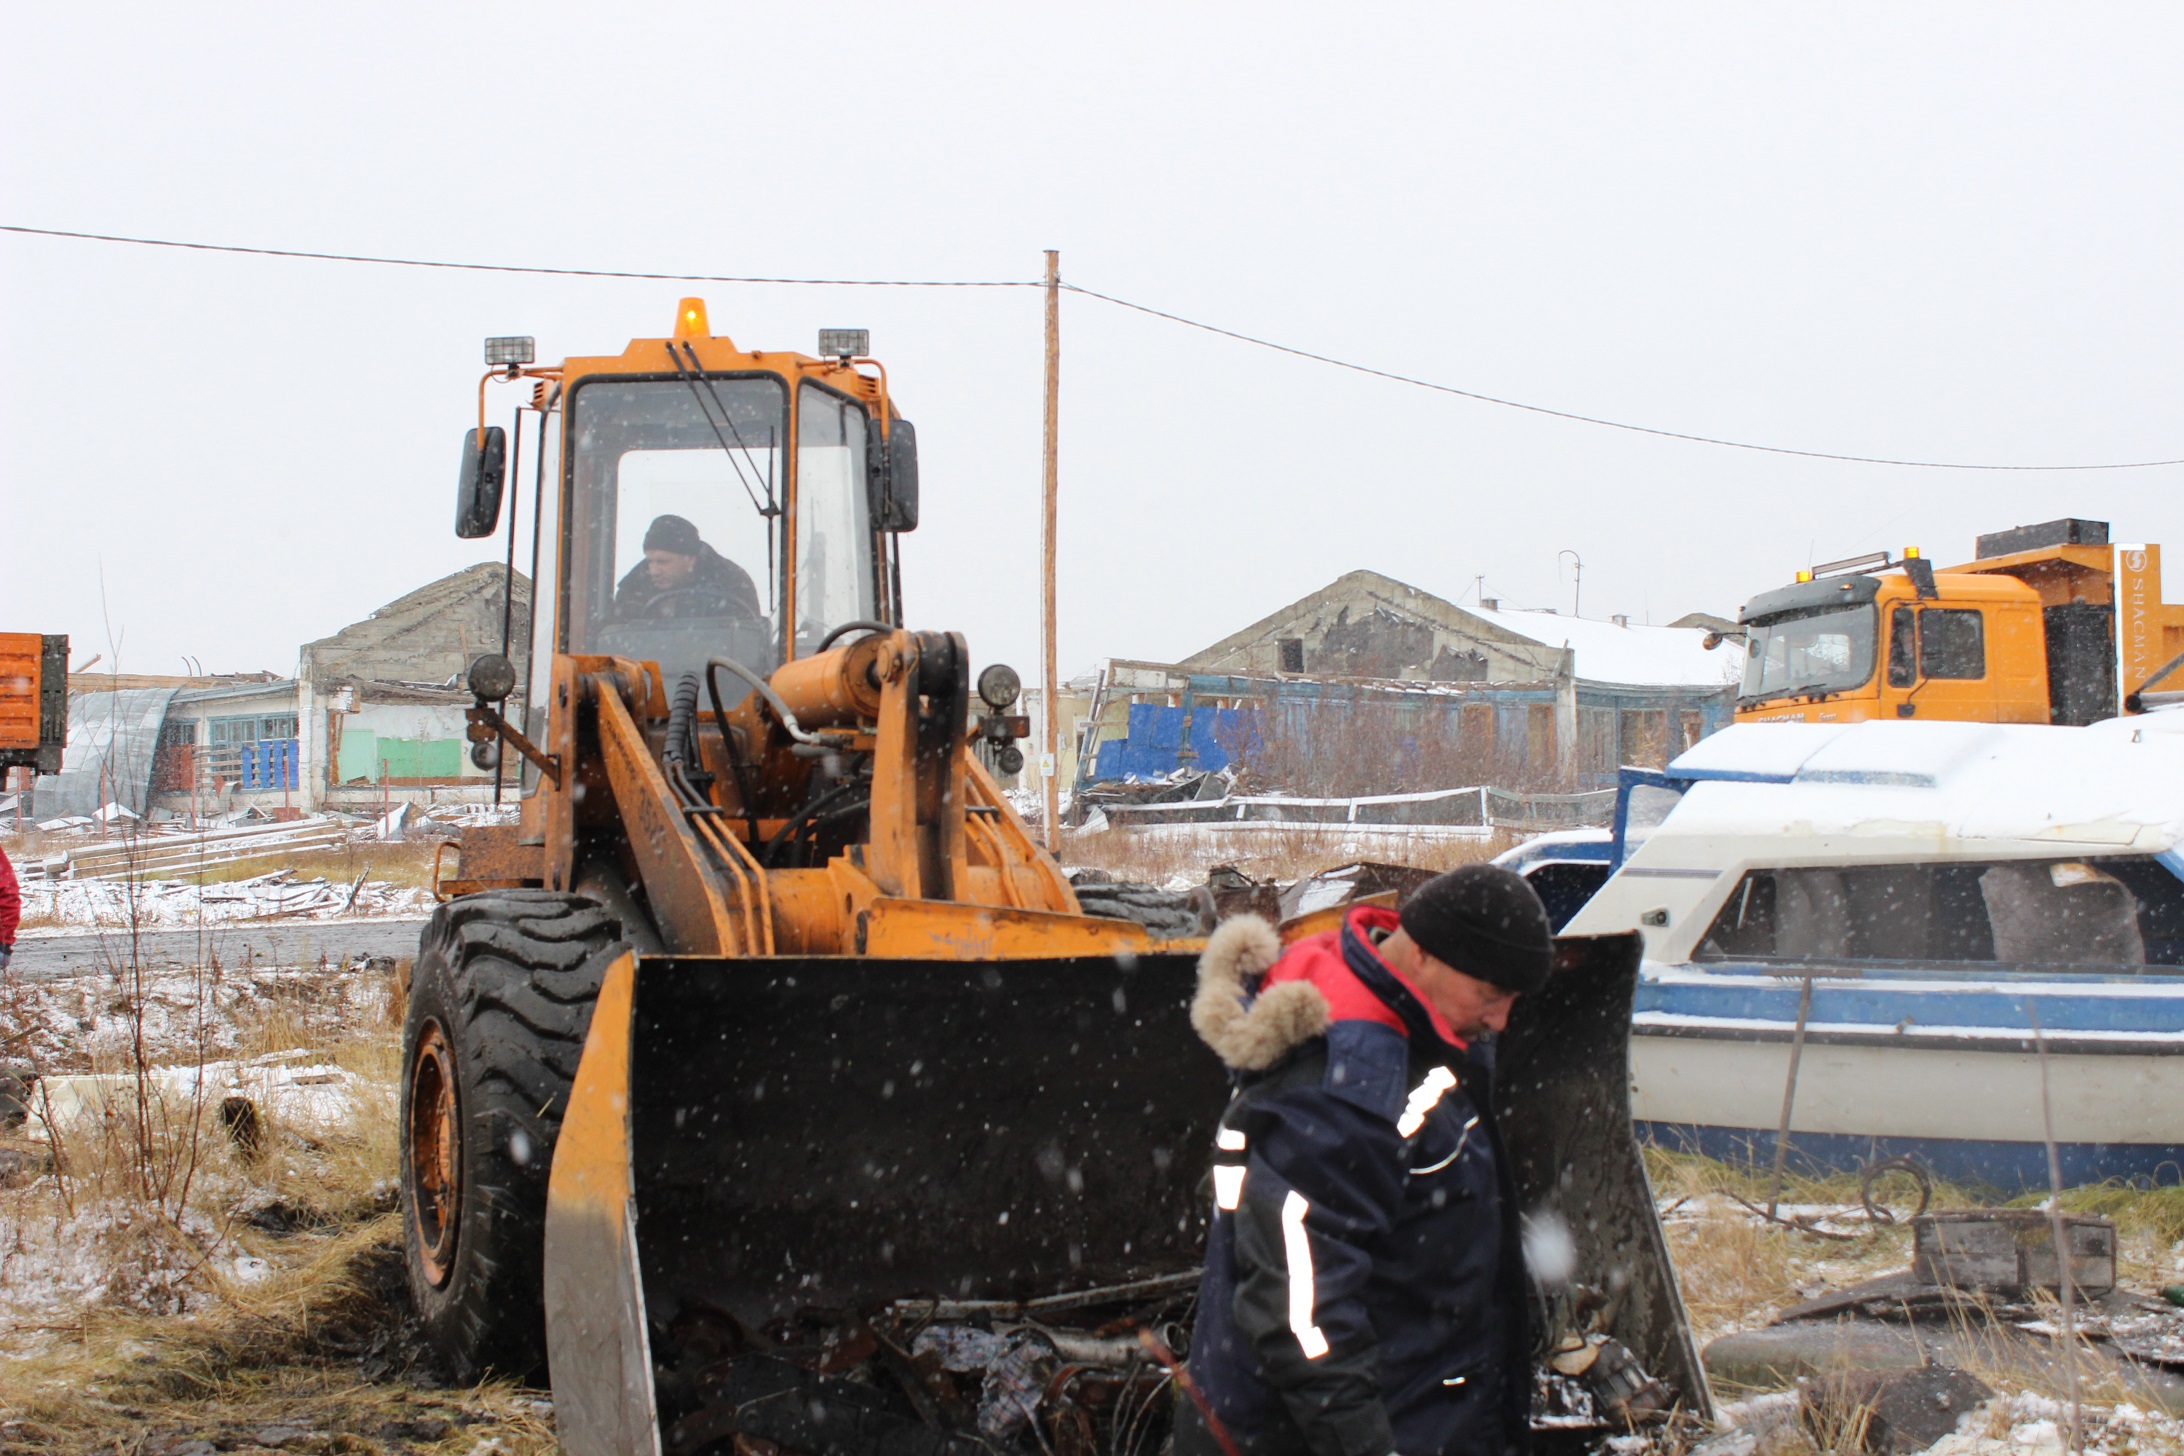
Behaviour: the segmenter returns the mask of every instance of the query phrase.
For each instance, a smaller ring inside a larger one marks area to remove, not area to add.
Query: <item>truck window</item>
[[[1969,609],[1926,608],[1919,613],[1919,650],[1920,668],[1926,677],[1938,679],[1979,679],[1985,676],[1983,616],[1980,611]]]
[[[1910,607],[1897,607],[1892,611],[1890,633],[1887,680],[1891,687],[1911,687],[1916,679],[1916,613]]]
[[[1693,956],[1697,961],[1896,966],[1954,965],[2115,973],[2184,964],[2184,882],[2150,857],[1755,869],[1738,883]]]

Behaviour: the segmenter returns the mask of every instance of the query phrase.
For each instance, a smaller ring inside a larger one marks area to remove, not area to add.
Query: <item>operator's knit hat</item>
[[[699,554],[701,542],[700,534],[697,527],[685,518],[675,514],[664,514],[655,518],[648,529],[644,541],[643,550],[666,550],[677,554],[693,556]]]
[[[1545,983],[1552,963],[1553,943],[1549,919],[1539,896],[1524,878],[1504,867],[1477,863],[1460,866],[1425,882],[1400,905],[1400,925],[1424,951],[1458,971],[1520,994],[1538,991]]]

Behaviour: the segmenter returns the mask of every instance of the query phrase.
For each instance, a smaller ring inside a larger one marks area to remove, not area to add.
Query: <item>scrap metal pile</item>
[[[689,1310],[666,1334],[672,1362],[659,1384],[667,1456],[996,1456],[1140,1456],[1163,1449],[1179,1398],[1178,1356],[1187,1351],[1198,1276],[1194,1272],[1021,1302],[902,1300],[870,1316],[809,1309],[757,1332],[714,1310]],[[1555,1450],[1631,1449],[1634,1434],[1668,1435],[1678,1416],[1678,1394],[1611,1333],[1618,1299],[1588,1284],[1543,1301],[1549,1316],[1535,1354],[1533,1427],[1553,1438]]]
[[[957,1456],[1012,1451],[1054,1456],[1135,1456],[1160,1449],[1172,1420],[1173,1349],[1184,1349],[1198,1278],[1195,1272],[1020,1302],[902,1300],[869,1317],[809,1309],[757,1332],[705,1308],[687,1312],[668,1333],[674,1362],[658,1383],[667,1451],[673,1456],[734,1452],[754,1456],[777,1450],[812,1456]]]

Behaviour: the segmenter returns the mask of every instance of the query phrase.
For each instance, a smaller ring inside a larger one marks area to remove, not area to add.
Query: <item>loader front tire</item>
[[[405,1266],[411,1297],[430,1341],[462,1384],[493,1374],[520,1379],[544,1372],[542,1261],[547,1185],[553,1150],[601,980],[624,945],[618,919],[587,897],[541,890],[499,890],[464,897],[440,906],[424,931],[411,980],[406,1018],[399,1132]]]

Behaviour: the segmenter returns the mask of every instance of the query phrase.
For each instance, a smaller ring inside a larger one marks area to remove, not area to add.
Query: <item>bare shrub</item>
[[[1290,793],[1316,797],[1348,797],[1404,793],[1487,784],[1518,791],[1551,791],[1557,787],[1551,708],[1525,704],[1525,739],[1504,751],[1497,726],[1497,710],[1488,703],[1423,703],[1359,687],[1346,696],[1282,701],[1270,709],[1245,712],[1216,732],[1216,739],[1240,767],[1249,791]]]

